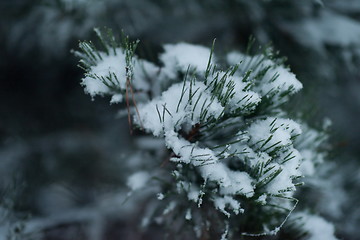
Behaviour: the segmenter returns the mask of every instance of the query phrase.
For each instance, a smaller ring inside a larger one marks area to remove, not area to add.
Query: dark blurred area
[[[133,0],[1,0],[0,5],[0,138],[0,235],[12,230],[15,237],[23,233],[28,237],[19,239],[143,239],[158,239],[155,234],[143,238],[133,235],[127,230],[133,224],[125,220],[126,211],[116,215],[119,196],[126,195],[124,174],[130,166],[124,166],[124,161],[129,161],[127,155],[137,143],[130,140],[127,119],[115,117],[122,106],[108,104],[108,99],[98,98],[93,102],[80,85],[83,73],[70,49],[77,49],[78,40],[94,39],[93,27],[108,26],[118,33],[122,29],[133,38],[141,39],[140,53],[155,59],[163,43],[185,41],[210,46],[213,39],[217,39],[215,51],[244,50],[251,35],[262,45],[272,43],[281,56],[286,56],[293,72],[304,85],[304,91],[296,100],[296,106],[307,110],[310,124],[315,124],[327,117],[333,121],[331,140],[333,163],[340,166],[329,175],[335,185],[330,185],[325,200],[318,199],[319,211],[333,221],[343,239],[359,239],[360,210],[357,206],[359,200],[360,174],[359,170],[360,114],[360,0],[311,0],[299,1],[291,0],[253,1],[239,0],[219,1],[213,0],[151,1]],[[29,219],[33,233],[26,232],[22,224]],[[332,207],[320,207],[331,203]]]

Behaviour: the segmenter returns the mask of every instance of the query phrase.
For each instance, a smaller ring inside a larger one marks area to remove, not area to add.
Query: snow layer
[[[297,92],[303,88],[302,84],[296,78],[295,74],[291,73],[288,69],[282,66],[272,66],[266,73],[264,77],[265,81],[264,80],[264,84],[260,84],[258,88],[260,92],[264,95],[265,95],[272,91],[276,91],[280,93],[284,93],[289,90],[292,94]],[[273,81],[274,76],[276,76],[274,80]]]
[[[203,46],[196,45],[185,43],[179,43],[175,44],[168,44],[164,45],[165,52],[159,57],[163,64],[165,69],[171,73],[176,73],[176,70],[180,70],[184,72],[188,70],[186,69],[190,66],[200,72],[205,72],[206,70],[210,55],[211,52],[210,49]]]
[[[279,118],[269,117],[264,120],[260,120],[252,124],[248,129],[248,131],[251,137],[250,143],[257,145],[261,149],[268,153],[274,150],[274,148],[279,146],[283,147],[292,144],[292,140],[291,138],[300,134],[301,134],[301,129],[299,125],[292,120]]]
[[[150,179],[150,177],[149,173],[142,171],[138,171],[140,172],[137,172],[128,177],[127,184],[127,185],[130,189],[134,191],[134,190],[138,190],[146,186],[146,185]]]
[[[229,102],[226,106],[232,111],[239,110],[243,112],[247,112],[254,109],[259,104],[261,100],[261,95],[256,92],[252,91],[247,88],[248,83],[243,81],[241,77],[237,76],[230,76],[227,72],[219,71],[216,75],[216,79],[220,79],[223,80],[224,87],[221,95],[226,95],[230,91],[234,94],[229,94],[230,96]]]
[[[200,118],[206,120],[211,117],[215,118],[219,117],[223,109],[220,103],[216,99],[212,99],[211,93],[206,89],[206,85],[202,82],[196,81],[188,82],[175,84],[168,89],[167,91],[163,92],[161,97],[155,99],[144,105],[139,106],[140,117],[145,129],[152,132],[156,136],[173,129],[178,131],[182,125],[192,126],[200,122]]]
[[[237,214],[242,213],[244,210],[240,208],[240,203],[233,198],[228,196],[224,196],[226,197],[219,197],[214,200],[214,204],[216,208],[222,212],[228,217],[232,216],[228,213],[230,212],[226,211],[226,207],[227,207],[233,210],[234,213]]]
[[[314,175],[316,165],[323,163],[326,156],[325,153],[318,150],[321,146],[327,139],[327,135],[323,132],[319,132],[311,128],[305,124],[302,125],[303,133],[299,137],[294,140],[294,145],[299,151],[303,159],[300,168],[301,171],[304,176],[310,176]],[[326,127],[328,126],[323,126]]]
[[[126,66],[125,54],[122,48],[116,48],[115,53],[111,51],[107,54],[103,52],[99,52],[100,60],[93,66],[82,80],[82,84],[88,94],[93,97],[97,95],[103,95],[108,94],[112,95],[111,103],[118,103],[124,101],[123,93],[127,87]],[[134,57],[133,62],[133,76],[131,80],[131,86],[137,90],[144,91],[150,90],[149,78],[153,78],[159,73],[159,68],[150,62]]]
[[[273,170],[268,172],[270,173],[264,175],[261,179],[266,179],[275,171],[282,170],[266,187],[267,191],[272,194],[277,194],[285,190],[295,190],[293,179],[294,177],[301,176],[301,172],[298,169],[301,163],[302,157],[298,151],[293,147],[292,138],[302,133],[299,124],[290,119],[286,119],[270,117],[264,120],[260,120],[252,124],[248,129],[250,137],[249,143],[262,152],[273,155],[276,150],[276,155],[274,156],[272,161],[268,166],[268,168]],[[265,155],[265,159],[269,157]]]
[[[317,17],[303,20],[299,23],[293,24],[287,24],[283,26],[295,37],[293,38],[298,41],[304,45],[315,50],[324,49],[326,44],[345,47],[351,45],[360,45],[360,28],[359,23],[349,18],[328,10],[323,10]]]
[[[307,213],[295,213],[293,217],[295,218],[300,217],[302,218],[303,228],[305,230],[308,232],[308,236],[307,236],[306,240],[337,240],[339,239],[335,237],[335,229],[333,225],[324,219],[320,217],[315,215],[311,215]]]
[[[234,51],[236,52],[230,52],[227,56],[227,62],[230,64],[239,64],[240,74],[245,75],[247,70],[252,70],[249,78],[254,78],[262,71],[267,68],[268,69],[265,73],[261,78],[256,80],[257,84],[255,84],[253,90],[263,96],[274,94],[273,101],[280,101],[282,94],[286,93],[293,94],[297,92],[303,88],[302,84],[291,71],[287,68],[274,62],[263,55],[248,56],[241,53]]]

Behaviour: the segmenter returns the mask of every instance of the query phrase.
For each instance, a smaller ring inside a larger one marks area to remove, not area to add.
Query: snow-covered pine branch
[[[96,30],[103,46],[103,50],[99,50],[90,42],[80,42],[81,52],[75,52],[81,58],[80,62],[86,72],[82,84],[91,97],[107,95],[111,96],[111,103],[128,102],[130,98],[128,87],[132,89],[131,96],[133,105],[138,112],[132,111],[135,125],[155,137],[163,139],[163,147],[168,149],[168,156],[149,160],[129,178],[128,185],[135,191],[155,184],[154,200],[157,204],[149,204],[149,208],[153,208],[145,218],[147,223],[151,220],[167,225],[175,225],[179,228],[190,227],[199,238],[211,233],[218,238],[222,237],[234,238],[241,235],[276,235],[295,208],[298,200],[293,197],[297,186],[302,184],[299,178],[309,174],[322,155],[317,152],[322,140],[311,139],[314,143],[297,140],[299,136],[318,132],[307,127],[298,119],[289,119],[287,112],[281,108],[293,94],[302,89],[302,85],[283,63],[275,58],[271,48],[265,49],[262,53],[252,56],[237,52],[215,55],[214,49],[185,43],[171,44],[164,45],[164,52],[159,55],[161,66],[139,58],[135,54],[136,42],[132,43],[126,38],[121,45],[114,38],[110,30],[106,33]]]

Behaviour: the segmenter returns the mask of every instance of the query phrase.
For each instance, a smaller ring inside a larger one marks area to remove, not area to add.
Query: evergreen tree
[[[309,127],[299,119],[291,120],[284,107],[290,97],[301,89],[302,85],[284,64],[284,60],[280,58],[268,47],[255,54],[249,48],[246,54],[234,51],[227,54],[215,54],[213,45],[211,49],[202,46],[182,43],[164,45],[164,51],[159,55],[160,66],[136,56],[135,51],[139,41],[133,42],[123,35],[121,43],[115,39],[110,29],[103,31],[95,29],[103,48],[99,51],[92,42],[80,42],[81,50],[74,53],[81,58],[80,64],[86,72],[82,82],[86,92],[93,98],[98,95],[111,95],[111,103],[126,103],[129,127],[134,136],[143,138],[145,133],[164,140],[160,141],[150,140],[145,149],[139,148],[134,150],[137,157],[140,151],[141,156],[126,183],[133,193],[139,193],[145,202],[143,217],[139,224],[143,228],[158,225],[164,225],[164,235],[182,239],[245,239],[249,237],[284,236],[288,239],[336,239],[333,226],[320,217],[296,208],[299,201],[295,196],[296,188],[302,185],[302,177],[314,175],[324,160],[324,154],[321,150],[325,143],[326,135]]]

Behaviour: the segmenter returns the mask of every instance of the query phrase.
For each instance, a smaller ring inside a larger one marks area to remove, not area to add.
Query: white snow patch
[[[91,67],[89,74],[84,78],[82,80],[82,84],[85,88],[85,91],[93,97],[96,95],[103,95],[111,92],[111,90],[100,80],[91,76],[91,75],[95,75],[100,78],[102,77],[106,79],[108,77],[116,75],[119,87],[125,90],[126,84],[126,68],[125,55],[119,47],[116,51],[116,56],[112,51],[108,56],[104,53],[99,53],[102,59],[96,65]]]
[[[138,171],[140,172],[137,172],[128,177],[127,181],[127,185],[132,191],[138,190],[146,186],[146,185],[150,179],[150,177],[149,173],[142,171]]]
[[[185,216],[186,221],[187,220],[191,220],[192,218],[191,209],[187,209]]]
[[[158,201],[159,200],[163,200],[165,197],[163,193],[158,193],[157,196]]]
[[[289,119],[269,117],[264,120],[260,120],[253,123],[248,129],[249,135],[251,136],[250,141],[251,144],[255,144],[259,149],[264,151],[268,153],[272,151],[275,147],[282,146],[287,146],[292,144],[291,138],[302,133],[301,129],[299,124],[294,121]]]
[[[82,80],[82,84],[84,87],[86,92],[92,96],[108,94],[113,94],[111,101],[111,103],[118,103],[123,101],[123,97],[120,93],[114,94],[113,89],[110,89],[107,85],[113,86],[124,91],[126,88],[126,83],[127,79],[126,74],[126,65],[125,54],[121,48],[117,48],[115,52],[110,52],[108,56],[105,52],[99,52],[102,60],[99,60],[95,66],[92,66],[90,70]],[[131,84],[134,89],[147,91],[150,87],[148,79],[154,78],[159,73],[159,67],[147,61],[139,59],[135,56],[133,59],[133,76],[131,80]],[[112,82],[107,79],[111,77]]]
[[[183,83],[174,84],[167,90],[163,93],[161,97],[155,99],[144,105],[140,105],[138,106],[142,123],[145,129],[152,132],[155,136],[159,136],[160,134],[173,129],[178,130],[182,124],[186,124],[189,126],[199,123],[201,115],[205,108],[207,111],[204,121],[210,117],[218,117],[221,113],[223,109],[222,105],[215,99],[211,101],[211,94],[204,83],[198,81],[194,81],[191,83],[185,83],[184,91],[182,93]],[[190,87],[192,96],[190,101]]]
[[[257,200],[257,202],[263,205],[264,205],[268,202],[266,202],[267,196],[266,194],[262,194]]]
[[[273,66],[273,67],[269,69],[266,73],[264,77],[265,82],[259,85],[258,90],[262,95],[264,95],[272,91],[278,91],[279,93],[283,93],[289,90],[291,94],[295,93],[302,89],[303,85],[302,84],[290,70],[282,66]],[[273,80],[274,76],[276,76],[275,80]]]
[[[231,184],[220,189],[220,193],[222,194],[229,195],[234,195],[241,194],[246,196],[247,197],[252,197],[254,194],[254,188],[252,184],[253,180],[252,179],[246,172],[234,171],[227,169],[227,175],[229,176]]]
[[[164,71],[171,73],[176,73],[176,70],[186,71],[189,65],[194,68],[199,72],[205,72],[207,67],[208,62],[210,55],[210,49],[203,46],[189,44],[187,43],[179,43],[175,44],[168,44],[164,45],[165,52],[159,56],[165,67]]]
[[[271,92],[274,93],[277,99],[281,96],[282,93],[289,91],[290,94],[293,94],[299,91],[303,87],[301,82],[297,80],[296,76],[285,67],[276,63],[262,55],[248,56],[236,51],[234,52],[230,52],[227,56],[227,60],[229,64],[239,64],[240,62],[239,69],[242,75],[246,73],[244,72],[251,69],[252,73],[250,74],[250,78],[254,78],[258,74],[261,69],[269,68],[268,70],[261,80],[260,79],[261,83],[254,87],[252,90],[256,92],[262,96],[264,96]]]
[[[283,27],[292,34],[297,41],[306,46],[316,50],[325,50],[326,44],[336,46],[340,46],[344,47],[352,45],[360,45],[360,27],[358,23],[350,18],[344,16],[328,10],[322,10],[319,15],[313,18],[307,18],[301,22],[294,24],[284,24]]]
[[[247,105],[252,104],[251,108],[245,110],[252,110],[259,104],[261,100],[261,96],[257,93],[253,91],[249,90],[246,90],[247,83],[242,81],[242,78],[238,76],[232,76],[226,75],[226,73],[221,71],[219,72],[218,73],[218,79],[224,79],[224,83],[225,87],[224,86],[222,94],[225,95],[228,90],[229,89],[233,88],[233,92],[234,92],[233,96],[230,96],[230,100],[228,105],[226,106],[230,108],[231,112],[232,111],[239,109],[245,109]]]
[[[233,198],[229,196],[226,196],[222,197],[218,197],[214,199],[214,204],[217,209],[223,213],[228,217],[232,216],[231,215],[226,209],[227,207],[230,211],[231,209],[236,215],[240,213],[243,213],[244,210],[240,207],[240,203],[236,200]]]
[[[114,94],[111,99],[110,103],[112,104],[115,103],[119,103],[123,101],[123,95],[121,94]]]
[[[320,216],[312,215],[305,213],[301,212],[303,213],[294,213],[294,218],[298,217],[302,217],[302,221],[304,230],[306,230],[309,234],[308,238],[305,240],[335,240],[339,239],[335,237],[335,229],[333,225],[321,217]]]

